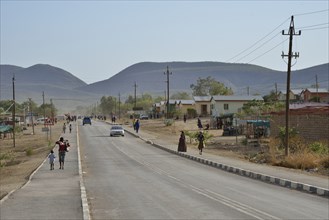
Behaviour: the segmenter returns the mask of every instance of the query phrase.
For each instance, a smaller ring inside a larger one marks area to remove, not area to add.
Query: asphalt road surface
[[[233,174],[180,157],[154,147],[127,133],[124,137],[109,137],[110,126],[102,122],[93,121],[92,125],[79,126],[80,145],[85,185],[92,219],[329,219],[329,199],[265,183]]]

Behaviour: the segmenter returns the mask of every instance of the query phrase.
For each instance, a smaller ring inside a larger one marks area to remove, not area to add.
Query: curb
[[[151,141],[141,137],[127,130],[125,131],[130,134],[141,139],[147,143],[153,146],[163,150],[194,161],[213,167],[219,169],[232,173],[242,176],[261,181],[267,183],[277,185],[283,187],[288,188],[302,192],[314,194],[329,199],[329,190],[327,189],[302,183],[289,180],[254,172],[249,170],[246,170],[239,168],[216,162],[210,160],[180,152],[170,149],[158,144],[154,143]]]

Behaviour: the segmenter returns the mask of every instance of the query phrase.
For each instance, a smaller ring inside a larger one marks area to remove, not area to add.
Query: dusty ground
[[[35,134],[31,135],[32,131],[32,127],[28,127],[28,129],[16,135],[15,142],[15,149],[13,146],[13,139],[9,137],[4,139],[0,139],[0,199],[13,190],[21,187],[28,179],[30,175],[44,160],[53,146],[55,141],[58,140],[62,130],[62,123],[57,123],[51,130],[51,140],[49,133],[47,141],[47,133],[41,131],[42,127],[41,125],[35,126]]]

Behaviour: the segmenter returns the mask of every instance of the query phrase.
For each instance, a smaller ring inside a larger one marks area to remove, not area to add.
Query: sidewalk
[[[177,152],[177,145],[171,145],[165,140],[160,139],[146,132],[144,132],[142,128],[137,135],[130,124],[123,127],[127,132],[142,139],[148,143],[154,146],[186,158],[214,167],[230,172],[269,183],[297,190],[316,194],[320,196],[323,196],[329,199],[329,179],[328,177],[309,174],[299,171],[282,167],[277,167],[260,164],[251,163],[247,161],[239,160],[232,158],[219,156],[207,153],[207,148],[205,148],[201,156],[197,149],[190,148],[189,147],[187,153]]]
[[[35,220],[40,219],[84,219],[80,185],[79,166],[79,158],[77,146],[77,135],[76,126],[73,126],[74,128],[71,134],[70,133],[62,134],[65,140],[69,140],[70,146],[69,152],[66,153],[64,170],[59,170],[58,153],[58,147],[56,146],[54,150],[56,157],[54,170],[49,170],[51,169],[47,158],[34,173],[30,177],[30,179],[21,189],[14,192],[1,200],[0,207],[0,219],[31,219]]]

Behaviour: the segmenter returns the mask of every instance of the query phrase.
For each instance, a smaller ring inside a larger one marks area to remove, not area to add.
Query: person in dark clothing
[[[198,118],[197,125],[199,129],[202,129],[202,124],[200,118]]]
[[[202,151],[204,147],[204,136],[202,131],[200,131],[197,137],[197,138],[199,142],[198,147],[200,156],[202,153]]]
[[[185,113],[184,115],[184,123],[186,123],[187,118]]]
[[[181,134],[179,140],[178,148],[178,152],[185,152],[187,151],[187,147],[186,144],[184,131],[181,131]]]
[[[139,119],[137,119],[135,125],[135,129],[137,134],[138,133],[140,126],[140,124]]]

